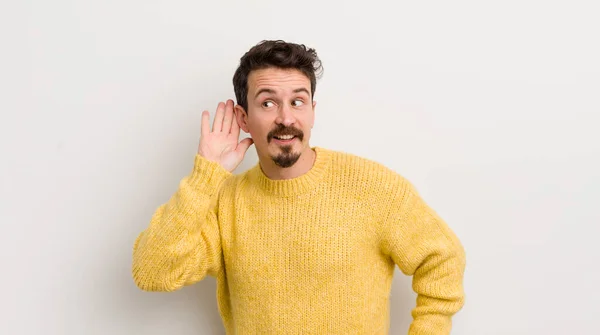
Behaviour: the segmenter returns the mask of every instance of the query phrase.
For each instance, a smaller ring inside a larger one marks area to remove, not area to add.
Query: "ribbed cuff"
[[[198,154],[196,154],[194,162],[194,166],[192,172],[188,178],[189,183],[195,188],[200,190],[207,195],[212,195],[216,193],[223,181],[232,175],[232,173],[228,171],[218,163],[207,159]]]

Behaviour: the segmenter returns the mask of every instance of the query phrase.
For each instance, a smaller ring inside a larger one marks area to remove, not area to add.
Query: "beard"
[[[279,147],[281,151],[278,155],[271,155],[271,158],[276,165],[283,168],[287,168],[293,166],[297,162],[301,155],[301,152],[293,152],[293,145],[283,145]],[[279,123],[278,127],[270,132],[267,137],[267,142],[271,143],[272,139],[277,136],[288,135],[292,135],[296,137],[298,141],[302,143],[304,136],[303,131],[297,128],[293,127],[286,127]]]
[[[282,152],[274,156],[271,156],[271,158],[276,165],[283,168],[287,168],[293,166],[299,159],[301,154],[297,152],[292,152],[293,149],[291,145],[285,146],[280,147]]]

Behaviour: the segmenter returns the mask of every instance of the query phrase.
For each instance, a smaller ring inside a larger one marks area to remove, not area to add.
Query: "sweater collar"
[[[256,164],[249,172],[248,176],[251,183],[256,185],[262,190],[270,194],[281,196],[291,196],[306,192],[318,186],[325,174],[331,158],[331,151],[318,147],[312,147],[316,154],[315,162],[309,171],[297,177],[291,179],[275,180],[268,178],[261,169],[260,164]]]

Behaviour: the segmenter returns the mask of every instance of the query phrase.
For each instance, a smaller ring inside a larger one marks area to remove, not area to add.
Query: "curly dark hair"
[[[247,99],[248,89],[248,78],[251,71],[273,67],[283,69],[295,69],[300,71],[308,77],[311,83],[311,98],[313,97],[316,89],[316,80],[322,75],[323,69],[321,62],[317,55],[315,49],[309,48],[302,44],[298,44],[287,42],[280,40],[263,40],[253,47],[241,57],[239,65],[233,77],[233,82],[234,90],[238,104],[248,111],[248,103]]]

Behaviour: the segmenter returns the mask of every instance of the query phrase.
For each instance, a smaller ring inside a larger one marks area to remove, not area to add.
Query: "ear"
[[[234,108],[236,118],[237,122],[240,127],[244,132],[249,133],[249,131],[247,119],[247,113],[242,106],[238,105],[237,104]]]

